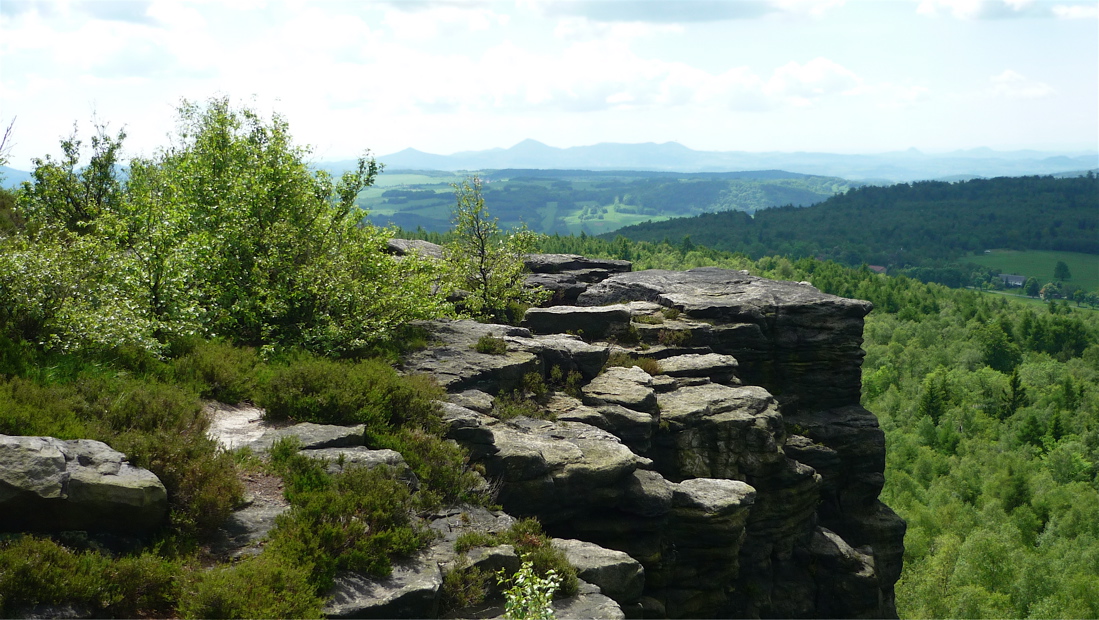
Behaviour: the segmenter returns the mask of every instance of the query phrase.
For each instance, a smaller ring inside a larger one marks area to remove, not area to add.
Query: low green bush
[[[637,323],[646,324],[662,324],[664,321],[664,317],[656,315],[638,315],[632,317],[632,321]]]
[[[667,346],[682,346],[686,345],[691,341],[692,335],[690,330],[677,330],[663,329],[658,332],[657,337],[658,343]]]
[[[292,444],[279,444],[271,462],[284,476],[287,498],[291,503],[291,510],[279,516],[271,533],[267,552],[279,555],[294,565],[306,567],[309,582],[319,594],[329,589],[338,570],[350,570],[377,577],[385,577],[391,572],[391,558],[410,555],[428,543],[432,536],[414,517],[412,495],[405,483],[399,480],[392,469],[384,466],[371,469],[353,467],[334,475],[327,474],[323,463],[297,454]]]
[[[468,559],[462,556],[444,573],[442,586],[440,590],[440,610],[443,615],[448,615],[453,612],[483,603],[487,596],[490,573],[470,565]]]
[[[504,544],[513,544],[517,554],[526,562],[530,562],[539,576],[544,577],[552,570],[561,578],[560,595],[571,596],[577,592],[579,585],[576,569],[568,561],[564,553],[553,546],[551,538],[545,534],[539,521],[533,518],[527,518],[516,522],[508,530],[495,534],[480,532],[470,532],[459,535],[455,543],[455,551],[462,554],[475,547],[489,547]]]
[[[474,347],[476,351],[484,354],[497,355],[503,355],[507,352],[506,343],[503,339],[487,335],[480,337]]]
[[[611,354],[604,368],[617,367],[622,367],[629,368],[635,366],[640,368],[647,373],[654,376],[662,372],[658,361],[654,359],[645,357],[637,358],[623,352],[616,352]]]
[[[660,311],[664,318],[670,320],[676,320],[681,314],[679,310],[673,307],[663,307]]]
[[[380,360],[365,360],[357,362],[341,362],[302,354],[285,364],[274,367],[259,391],[257,404],[265,408],[268,419],[335,424],[366,424],[368,428],[379,429],[408,425],[430,427],[437,421],[438,406],[436,402],[445,393],[428,378],[419,376],[401,377],[390,365]]]
[[[202,342],[191,347],[187,353],[172,361],[171,365],[175,377],[182,382],[194,384],[202,397],[230,404],[254,399],[257,386],[256,370],[260,360],[255,348],[236,346],[229,343],[215,340]]]
[[[179,605],[179,612],[182,618],[321,618],[323,602],[308,579],[308,569],[277,554],[264,553],[232,565],[194,573],[191,577]]]
[[[469,465],[468,452],[456,443],[419,429],[403,428],[385,435],[368,437],[368,444],[373,448],[387,448],[399,451],[420,482],[420,488],[414,499],[419,510],[436,510],[450,504],[465,503],[476,505],[488,505],[491,499],[487,490],[482,488],[482,480]]]
[[[31,536],[20,536],[0,544],[0,616],[13,617],[36,605],[68,604],[83,608],[97,617],[169,617],[174,610],[179,592],[178,577],[184,568],[181,561],[157,556],[150,553],[112,558],[93,551],[73,551],[50,539]]]

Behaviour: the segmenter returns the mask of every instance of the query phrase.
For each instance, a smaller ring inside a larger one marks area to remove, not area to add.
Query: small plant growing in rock
[[[440,604],[445,614],[480,604],[485,600],[488,593],[488,580],[490,573],[470,565],[468,558],[461,556],[449,570],[443,575],[443,582],[440,592]]]
[[[670,320],[675,320],[680,316],[680,311],[673,307],[664,307],[660,311],[664,318]]]
[[[632,321],[637,323],[646,324],[662,324],[664,320],[664,317],[659,315],[638,315],[632,317]]]
[[[687,344],[691,339],[692,334],[689,330],[673,330],[663,329],[658,332],[658,340],[659,344],[667,346],[682,346]]]
[[[635,366],[640,368],[647,373],[654,376],[662,372],[658,361],[651,358],[636,358],[624,352],[616,352],[611,354],[604,368],[617,367],[622,367],[629,368]]]
[[[509,586],[504,590],[505,600],[505,612],[504,617],[510,620],[544,620],[556,617],[552,606],[553,595],[561,584],[561,579],[552,568],[543,578],[537,575],[531,562],[524,561],[519,571],[510,577],[505,576],[503,569],[497,573],[497,580],[500,587]]]
[[[483,335],[477,342],[474,348],[477,352],[492,355],[503,355],[507,352],[505,340],[489,335]]]
[[[560,390],[571,396],[578,398],[580,397],[583,380],[582,374],[576,370],[571,370],[566,374],[560,366],[555,365],[551,368],[550,375],[550,382],[555,388]]]

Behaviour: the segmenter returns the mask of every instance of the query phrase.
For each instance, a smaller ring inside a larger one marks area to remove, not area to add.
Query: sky
[[[352,159],[368,149],[379,156],[409,148],[439,154],[508,147],[529,138],[560,148],[601,143],[677,142],[693,149],[713,151],[875,153],[915,148],[929,153],[974,148],[1074,151],[1099,149],[1099,3],[1095,0],[569,0],[464,1],[64,0],[0,0],[0,124],[15,123],[8,146],[9,166],[30,170],[32,158],[60,152],[59,140],[71,134],[75,122],[85,140],[96,122],[127,133],[125,153],[149,157],[170,143],[180,103],[226,96],[236,105],[285,118],[297,143],[311,146],[316,162]]]

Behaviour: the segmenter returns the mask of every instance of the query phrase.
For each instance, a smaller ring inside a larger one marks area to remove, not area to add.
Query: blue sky
[[[227,95],[240,104],[284,115],[298,141],[313,146],[317,160],[349,159],[368,148],[381,155],[410,147],[438,154],[509,146],[529,137],[559,147],[611,142],[677,142],[699,150],[877,152],[916,148],[930,152],[986,147],[998,149],[1082,150],[1099,148],[1099,2],[1063,0],[629,0],[477,2],[238,1],[69,1],[3,0],[0,4],[0,123],[16,119],[10,166],[27,169],[31,158],[58,152],[57,142],[77,121],[86,137],[93,118],[128,131],[128,153],[147,155],[169,142],[178,102]]]

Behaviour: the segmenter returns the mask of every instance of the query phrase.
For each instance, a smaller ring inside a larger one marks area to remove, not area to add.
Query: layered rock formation
[[[823,294],[808,284],[769,281],[740,272],[706,268],[680,272],[627,272],[621,261],[607,263],[554,254],[530,260],[539,270],[530,281],[559,284],[554,307],[531,309],[522,328],[453,321],[424,324],[432,333],[433,347],[407,356],[402,369],[434,375],[453,395],[444,410],[451,438],[467,447],[499,489],[498,500],[509,515],[538,517],[550,534],[625,553],[645,568],[640,596],[616,599],[628,616],[652,617],[895,617],[892,588],[899,575],[905,523],[876,499],[883,483],[884,436],[872,414],[859,406],[862,324],[871,304]],[[503,422],[492,415],[493,396],[515,390],[531,373],[547,381],[575,371],[583,380],[540,399],[544,419],[517,418]],[[596,370],[613,352],[656,360],[662,371],[651,375],[639,367]],[[477,354],[472,345],[485,334],[505,341],[504,355]]]

